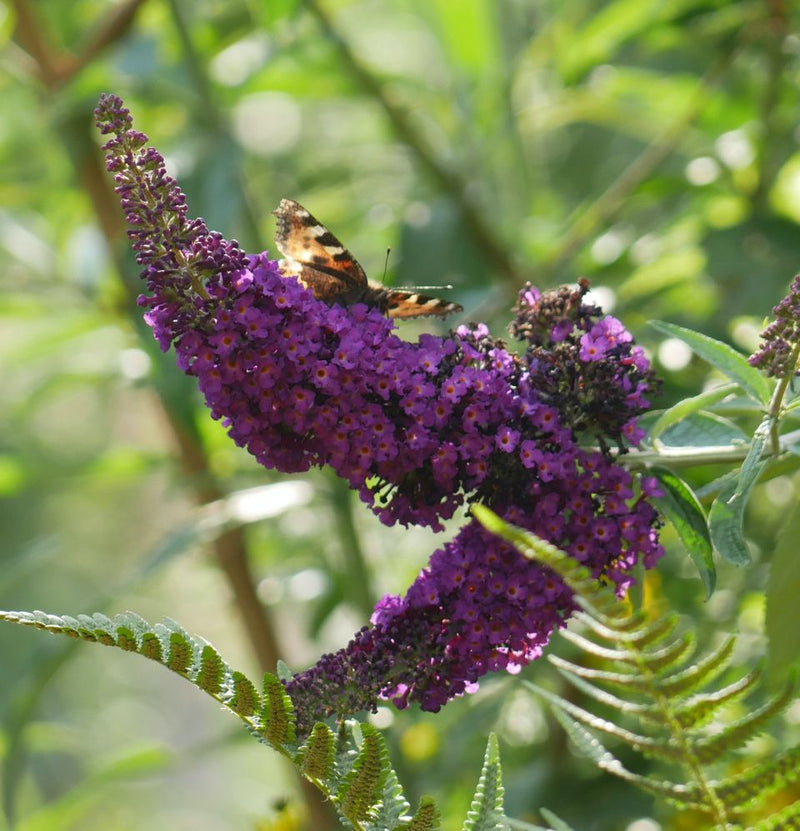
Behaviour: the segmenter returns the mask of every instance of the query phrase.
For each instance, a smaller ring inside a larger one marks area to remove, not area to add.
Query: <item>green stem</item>
[[[415,155],[421,167],[431,178],[455,203],[472,240],[482,252],[486,261],[504,282],[516,290],[529,278],[526,272],[519,268],[509,253],[510,247],[497,235],[475,203],[467,194],[467,182],[457,173],[440,160],[414,125],[406,110],[391,97],[382,83],[357,57],[350,45],[335,26],[331,17],[317,0],[306,0],[306,6],[313,14],[327,37],[338,50],[343,62],[366,93],[378,103],[398,137],[404,142]]]
[[[772,418],[773,424],[771,431],[771,441],[773,452],[779,452],[781,438],[778,433],[778,428],[781,411],[786,392],[792,380],[795,376],[797,365],[800,358],[800,342],[794,345],[791,356],[787,364],[788,368],[784,376],[780,378],[774,390],[768,409],[768,416]]]
[[[630,468],[644,468],[656,464],[665,464],[671,467],[691,467],[710,464],[732,464],[743,461],[748,453],[749,445],[743,443],[704,447],[672,447],[653,450],[632,450],[628,453],[618,455],[616,462]],[[765,458],[778,456],[788,451],[791,446],[800,442],[800,429],[779,436],[776,445],[764,453]]]

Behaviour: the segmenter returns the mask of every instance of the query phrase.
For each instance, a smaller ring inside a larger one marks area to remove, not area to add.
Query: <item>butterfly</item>
[[[277,218],[275,241],[278,249],[284,258],[278,263],[283,274],[295,277],[321,300],[346,306],[361,302],[378,309],[390,318],[410,318],[432,315],[442,317],[463,310],[460,305],[410,290],[388,288],[369,280],[361,266],[337,238],[299,203],[290,199],[282,199],[274,214]]]

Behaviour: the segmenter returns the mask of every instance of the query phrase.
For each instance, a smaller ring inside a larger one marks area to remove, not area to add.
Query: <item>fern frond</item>
[[[601,732],[627,744],[633,749],[651,758],[659,758],[666,761],[680,762],[684,754],[683,750],[675,741],[668,739],[664,740],[635,733],[621,727],[614,722],[599,717],[587,710],[576,705],[533,684],[526,685],[551,704],[554,708],[567,714],[574,719],[597,731]]]
[[[604,647],[568,628],[561,631],[561,636],[587,653],[603,660],[639,667],[643,660],[651,672],[656,672],[671,668],[680,662],[687,660],[694,653],[695,641],[693,634],[687,631],[660,649],[645,650],[640,643],[625,649]]]
[[[751,826],[749,831],[796,831],[800,826],[800,800],[798,800],[771,817],[761,821]]]
[[[800,779],[800,747],[794,747],[753,767],[742,773],[728,778],[714,787],[716,791],[724,802],[738,808],[748,808],[759,804],[772,794],[782,789],[794,787]]]
[[[296,732],[295,726],[296,722],[293,705],[283,685],[273,673],[265,673],[263,685],[263,705],[261,715],[262,730],[264,737],[273,747],[280,748],[294,741]]]
[[[422,797],[418,807],[410,823],[401,826],[397,826],[391,831],[438,831],[441,821],[439,811],[434,801],[429,797]]]
[[[375,816],[388,766],[386,758],[385,746],[377,730],[365,723],[361,728],[363,740],[361,749],[354,762],[351,769],[342,781],[335,798],[337,806],[345,818],[357,828],[362,828],[364,823]]]
[[[658,685],[660,694],[667,698],[672,699],[691,694],[703,688],[713,682],[728,668],[730,659],[735,645],[735,637],[729,635],[717,648],[695,662],[684,670],[668,677],[659,679]]]
[[[503,803],[504,791],[497,738],[494,734],[490,734],[485,754],[483,766],[475,793],[466,819],[462,827],[462,831],[499,831],[504,828],[504,808]]]
[[[561,633],[593,663],[590,667],[552,655],[549,660],[573,687],[610,709],[612,718],[600,718],[588,709],[531,684],[527,685],[552,705],[553,712],[579,750],[601,768],[677,806],[703,814],[713,828],[736,828],[735,823],[772,793],[785,789],[788,794],[800,779],[800,749],[786,752],[744,771],[713,781],[705,770],[710,764],[728,761],[745,742],[764,728],[767,721],[786,708],[794,693],[791,685],[733,723],[725,724],[723,707],[754,689],[760,676],[754,671],[716,691],[707,688],[730,667],[735,638],[729,637],[704,656],[694,659],[694,636],[674,634],[676,617],[671,614],[647,623],[640,613],[628,614],[627,605],[617,600],[597,582],[587,586],[585,570],[569,565],[567,555],[521,529],[515,529],[496,517],[488,517],[487,527],[512,543],[524,554],[554,569],[576,594],[576,601],[585,611],[575,616],[586,625],[587,634],[567,630]],[[687,782],[675,782],[632,773],[599,741],[598,734],[610,735],[645,756],[668,761],[686,770]],[[764,829],[799,827],[794,806],[757,826]],[[638,731],[620,726],[612,717],[634,717],[642,728]],[[724,726],[714,735],[705,727],[714,719]],[[477,514],[482,523],[489,512],[483,508]],[[748,828],[754,827],[747,816]]]
[[[577,611],[572,618],[600,637],[613,643],[619,640],[620,635],[624,636],[627,642],[644,648],[667,639],[678,626],[679,618],[676,613],[669,613],[650,621],[642,609],[625,615],[609,616],[594,616],[582,611]],[[621,603],[618,609],[622,612],[625,608]]]
[[[740,719],[726,726],[719,734],[693,741],[693,751],[702,763],[708,764],[718,759],[721,755],[741,747],[748,740],[757,734],[771,718],[783,710],[792,699],[794,690],[793,684],[788,683],[782,692],[769,698],[764,704]]]
[[[415,820],[420,829],[436,829],[438,813],[432,803],[423,803],[416,819],[409,816],[410,806],[403,796],[397,777],[389,764],[383,739],[373,727],[352,722],[342,723],[336,736],[324,723],[315,725],[303,746],[296,747],[294,708],[284,686],[276,676],[268,673],[264,677],[263,696],[243,673],[233,670],[206,640],[186,633],[176,622],[167,619],[152,625],[136,614],[128,613],[109,618],[103,615],[56,616],[40,612],[0,612],[0,619],[140,654],[157,661],[187,679],[235,714],[255,737],[292,760],[303,775],[311,781],[336,805],[342,816],[352,827],[366,831],[387,831],[412,827]]]
[[[305,777],[316,784],[324,782],[332,776],[334,767],[334,737],[330,728],[321,723],[317,723],[312,730],[306,742],[296,755],[295,762]]]
[[[672,716],[679,726],[686,730],[700,727],[707,723],[725,706],[741,698],[753,690],[757,685],[761,677],[761,672],[755,671],[714,692],[696,694],[684,702],[672,703]],[[642,718],[652,718],[649,710],[641,713]]]
[[[708,808],[702,800],[699,789],[679,783],[674,783],[643,776],[629,771],[597,738],[594,734],[578,722],[572,719],[557,707],[553,713],[581,754],[587,756],[601,769],[631,783],[652,794],[665,799],[677,805],[699,811],[704,811]]]
[[[659,722],[661,718],[661,711],[654,704],[643,702],[636,702],[621,698],[595,685],[588,682],[577,676],[565,672],[564,677],[573,687],[585,695],[614,710],[627,714],[636,716],[642,719],[647,719],[652,710],[656,710]],[[523,680],[522,684],[538,695],[540,689],[531,682]]]

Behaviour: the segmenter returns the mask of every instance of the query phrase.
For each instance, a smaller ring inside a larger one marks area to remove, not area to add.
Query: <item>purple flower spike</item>
[[[794,279],[790,287],[789,294],[780,301],[773,309],[774,320],[761,332],[762,344],[760,349],[749,358],[749,363],[753,366],[762,368],[767,375],[775,377],[783,377],[790,373],[794,375],[800,374],[797,364],[800,351],[800,273]]]
[[[466,325],[444,337],[423,334],[415,344],[396,337],[393,322],[366,304],[327,305],[264,254],[249,255],[188,215],[184,196],[142,134],[133,130],[129,113],[116,96],[102,96],[96,114],[101,131],[112,136],[105,147],[148,292],[139,301],[162,349],[174,344],[181,369],[196,377],[213,417],[222,420],[232,438],[264,466],[289,473],[329,464],[386,523],[426,525],[438,530],[464,502],[482,501],[502,516],[556,544],[623,591],[637,562],[651,567],[660,555],[655,511],[646,500],[655,486],[645,481],[637,494],[630,472],[613,462],[610,443],[623,451],[642,437],[636,421],[657,386],[647,359],[620,322],[583,302],[589,284],[543,293],[528,285],[520,293],[511,332],[528,343],[524,358],[516,357],[481,324]],[[482,674],[501,669],[514,672],[538,656],[553,631],[573,609],[570,593],[559,580],[469,520],[453,541],[438,550],[404,597],[383,598],[371,621],[344,649],[286,683],[305,731],[319,718],[374,708],[381,698],[436,711],[451,698],[474,689]]]

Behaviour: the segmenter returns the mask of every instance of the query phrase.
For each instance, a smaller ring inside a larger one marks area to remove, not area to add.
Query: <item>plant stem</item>
[[[452,169],[439,159],[410,119],[406,109],[394,100],[381,82],[356,55],[351,46],[336,27],[332,19],[318,0],[306,0],[306,6],[316,18],[324,33],[337,49],[343,62],[364,90],[380,106],[399,139],[405,143],[414,154],[421,167],[431,178],[455,203],[472,240],[481,251],[486,261],[495,271],[501,280],[516,291],[528,278],[526,272],[517,266],[509,252],[510,248],[495,232],[467,192],[467,183]]]

